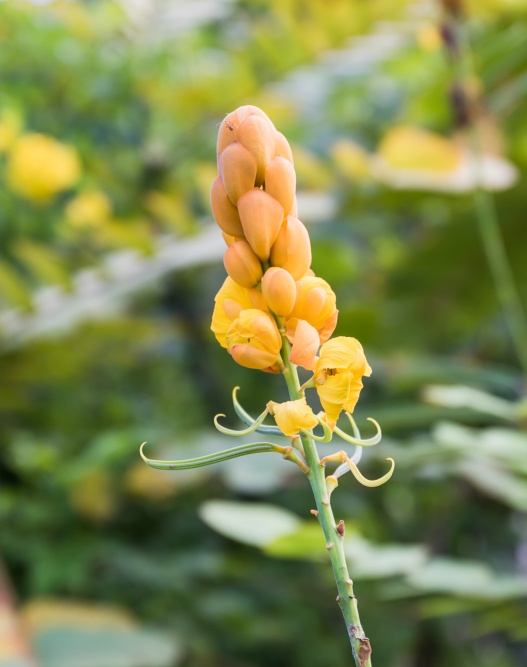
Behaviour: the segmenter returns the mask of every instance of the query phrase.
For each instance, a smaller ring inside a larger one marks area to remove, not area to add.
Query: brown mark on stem
[[[369,638],[364,636],[362,637],[357,637],[357,633],[358,629],[354,624],[349,627],[349,632],[354,642],[358,641],[359,643],[358,649],[356,646],[356,651],[359,667],[363,667],[368,661],[371,655],[372,651]]]
[[[319,512],[315,509],[311,509],[313,510],[310,510],[310,513],[316,517],[318,517]]]
[[[344,538],[345,532],[345,525],[343,520],[340,520],[338,524],[336,526],[336,530],[340,537],[343,538]]]

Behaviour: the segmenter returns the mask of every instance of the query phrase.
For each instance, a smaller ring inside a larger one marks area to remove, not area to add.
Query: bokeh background
[[[345,478],[333,496],[336,516],[347,521],[347,551],[375,667],[519,667],[527,664],[527,435],[524,379],[485,258],[473,198],[480,174],[493,192],[509,259],[524,304],[527,302],[527,3],[524,0],[474,0],[454,21],[462,22],[471,42],[473,69],[461,82],[476,111],[468,114],[483,149],[475,156],[467,138],[467,112],[451,87],[460,78],[461,59],[444,28],[460,3],[415,0],[81,0],[30,3],[22,0],[0,1],[0,665],[3,667],[344,667],[352,660],[306,479],[291,464],[269,454],[179,474],[150,470],[139,459],[139,443],[148,439],[153,455],[177,459],[223,449],[226,440],[212,429],[213,415],[224,411],[235,427],[229,392],[240,385],[240,401],[256,415],[268,400],[285,400],[281,378],[238,367],[209,332],[214,294],[226,276],[221,260],[224,244],[209,211],[209,187],[215,175],[215,140],[219,122],[229,111],[246,102],[262,107],[293,145],[299,190],[299,217],[307,224],[313,243],[313,270],[332,284],[340,311],[338,335],[353,335],[363,343],[373,370],[355,415],[366,436],[371,415],[383,425],[384,441],[365,453],[362,469],[370,478],[384,473],[387,455],[397,460],[393,480],[378,489],[367,489]]]

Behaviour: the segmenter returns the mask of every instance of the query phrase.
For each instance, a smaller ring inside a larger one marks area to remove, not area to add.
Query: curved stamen
[[[237,415],[243,422],[249,426],[253,424],[255,420],[247,413],[238,401],[237,394],[239,387],[233,387],[232,397],[234,409]],[[261,425],[254,430],[260,433],[264,433],[276,436],[285,437],[278,427],[270,425]]]
[[[334,477],[338,478],[350,471],[349,463],[346,461],[336,468],[333,474]],[[355,451],[353,455],[349,460],[356,465],[360,462],[362,456],[363,450],[360,446],[356,446]]]
[[[262,424],[269,412],[267,407],[260,416],[250,425],[246,429],[238,430],[240,431],[229,429],[219,424],[218,419],[226,416],[223,414],[219,414],[214,417],[214,424],[217,430],[224,434],[232,436],[242,436],[251,434],[253,432]]]
[[[306,434],[312,438],[317,441],[326,443],[331,441],[333,436],[333,432],[327,423],[321,418],[317,414],[316,418],[318,422],[322,427],[324,432],[324,436],[319,436],[315,435],[312,431],[310,432],[302,431]]]
[[[334,427],[334,432],[345,441],[362,447],[367,446],[372,446],[378,444],[382,438],[382,431],[380,426],[377,421],[372,418],[367,418],[376,426],[377,430],[376,436],[366,439],[361,439],[360,433],[354,420],[350,414],[346,412],[346,414],[349,419],[353,429],[355,438],[353,437],[343,431],[337,426]]]
[[[140,454],[142,458],[150,467],[163,470],[180,470],[191,469],[210,465],[231,459],[251,454],[271,452],[281,453],[284,457],[289,453],[288,448],[265,442],[259,443],[253,443],[232,448],[218,452],[214,454],[191,459],[168,461],[170,460],[161,460],[149,459],[143,452],[144,446],[148,443],[144,442],[140,448]]]
[[[395,461],[391,458],[387,458],[386,460],[391,462],[391,468],[388,473],[381,477],[376,480],[370,480],[364,477],[359,470],[355,463],[348,458],[347,462],[354,477],[363,485],[369,487],[374,487],[379,486],[383,484],[390,479],[393,473],[395,466]]]

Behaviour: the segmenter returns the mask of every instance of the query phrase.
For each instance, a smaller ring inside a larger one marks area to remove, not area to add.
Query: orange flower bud
[[[272,160],[275,150],[275,135],[276,131],[271,121],[255,114],[251,114],[243,121],[237,131],[236,136],[237,140],[250,151],[255,158],[257,164],[256,185],[260,186],[264,181],[267,164]]]
[[[264,262],[268,260],[272,246],[279,232],[284,216],[284,210],[277,200],[258,188],[253,188],[240,197],[238,204],[238,209],[245,237],[260,260]]]
[[[314,375],[316,389],[329,422],[336,422],[341,411],[353,412],[363,385],[362,376],[370,376],[372,371],[367,361],[362,347],[359,341],[354,338],[344,337],[338,337],[329,341],[322,346]]]
[[[230,235],[222,231],[222,235],[227,246],[229,247],[231,246],[238,241],[243,240],[245,239],[242,237],[238,237]]]
[[[297,280],[303,277],[309,268],[312,259],[310,241],[308,232],[302,222],[292,216],[288,216],[286,221],[282,226],[272,247],[270,255],[270,261],[272,266],[278,266],[287,270]]]
[[[262,267],[260,262],[248,243],[244,239],[236,242],[228,248],[224,255],[224,264],[228,274],[234,281],[243,287],[248,288],[256,287],[262,277]]]
[[[291,148],[285,136],[280,132],[276,131],[275,138],[275,156],[283,156],[293,164],[293,156]]]
[[[238,237],[243,237],[243,230],[238,211],[236,207],[229,198],[221,177],[219,175],[213,182],[211,188],[211,206],[213,214],[217,224],[227,235]]]
[[[242,122],[251,114],[255,114],[271,122],[268,116],[260,109],[253,105],[243,105],[227,115],[222,122],[219,130],[217,144],[217,154],[218,158],[226,147],[231,143],[236,140],[236,133]]]
[[[216,338],[222,347],[227,348],[226,335],[233,321],[237,318],[244,309],[258,309],[266,312],[266,304],[261,292],[255,289],[248,289],[243,287],[238,284],[231,278],[227,277],[215,298],[215,304],[212,318],[211,329],[214,333]]]
[[[292,276],[286,270],[276,267],[272,267],[267,270],[262,280],[262,294],[269,309],[277,315],[284,317],[288,315],[292,310],[294,306],[296,298],[296,285]]]
[[[277,200],[282,206],[286,215],[289,215],[294,202],[296,185],[296,174],[292,163],[284,157],[280,156],[275,156],[268,164],[265,171],[265,191]]]
[[[239,316],[231,325],[226,336],[227,349],[237,363],[245,367],[262,370],[271,370],[277,364],[282,343],[281,337],[275,322],[269,313],[256,309],[242,310]]]
[[[298,205],[296,195],[295,193],[291,210],[289,215],[293,217],[298,219]]]
[[[253,188],[255,184],[257,165],[256,159],[243,145],[238,142],[234,142],[225,148],[220,157],[219,162],[219,171],[229,198],[232,203],[236,205],[240,197],[249,190]]]
[[[318,331],[321,345],[326,342],[334,330],[336,325],[338,314],[335,295],[328,283],[322,279],[314,276],[305,276],[297,282],[297,298],[293,309],[286,321],[287,336],[293,342],[295,330],[299,320],[305,320]]]

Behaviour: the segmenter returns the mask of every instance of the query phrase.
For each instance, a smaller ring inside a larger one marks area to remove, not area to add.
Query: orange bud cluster
[[[293,344],[292,358],[307,368],[314,368],[314,359],[320,345],[328,339],[336,325],[337,313],[334,294],[328,284],[311,273],[311,246],[307,229],[297,217],[296,180],[292,151],[285,136],[277,131],[268,116],[256,106],[245,105],[227,115],[220,125],[217,144],[218,175],[211,187],[211,206],[214,217],[223,234],[227,247],[224,257],[224,264],[229,277],[217,296],[213,318],[213,329],[219,341],[240,365],[273,372],[279,371],[282,340],[278,330]]]

